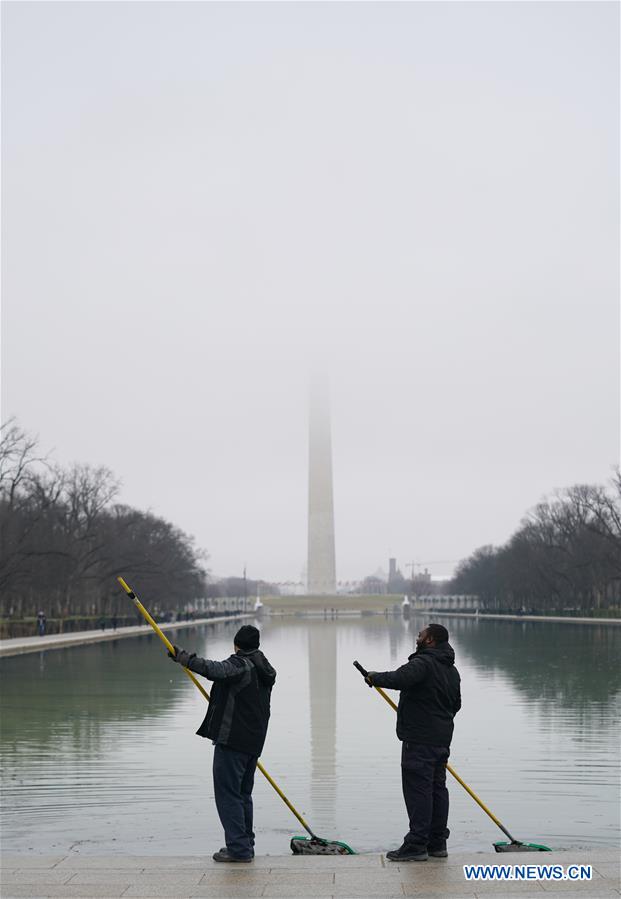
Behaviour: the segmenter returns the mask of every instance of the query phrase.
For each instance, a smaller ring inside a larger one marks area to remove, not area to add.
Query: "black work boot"
[[[232,856],[227,849],[221,849],[212,856],[214,861],[218,862],[241,863],[250,863],[252,860],[252,856],[244,857]]]
[[[448,856],[446,842],[442,844],[432,845],[428,846],[428,856],[436,858],[447,858]]]
[[[228,850],[226,846],[224,847],[223,847],[218,851],[221,853],[228,853]],[[254,849],[251,849],[251,857],[254,858],[255,854]]]
[[[390,851],[386,853],[386,858],[393,862],[425,861],[428,859],[428,853],[425,846],[403,843],[399,849]]]

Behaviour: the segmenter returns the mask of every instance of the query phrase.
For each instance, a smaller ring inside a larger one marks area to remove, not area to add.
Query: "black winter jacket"
[[[239,651],[223,661],[214,661],[197,657],[194,653],[182,659],[181,663],[192,671],[214,682],[206,716],[196,734],[210,739],[214,742],[257,757],[261,754],[265,741],[270,713],[270,696],[276,677],[276,672],[259,649],[250,651]]]
[[[372,673],[371,678],[374,686],[401,690],[397,715],[397,737],[403,741],[446,747],[450,746],[453,730],[453,717],[461,709],[460,676],[454,665],[455,653],[448,642],[422,649],[409,656],[407,663],[394,671]]]

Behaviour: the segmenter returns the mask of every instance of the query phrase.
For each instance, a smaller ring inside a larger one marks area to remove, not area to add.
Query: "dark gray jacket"
[[[384,672],[370,672],[373,686],[401,690],[397,715],[397,737],[403,741],[446,747],[450,747],[453,731],[453,718],[461,707],[460,676],[454,665],[455,655],[451,645],[447,642],[434,647],[421,649],[409,656],[407,663],[394,671]]]
[[[265,741],[270,713],[270,697],[277,673],[259,649],[235,653],[222,662],[199,658],[195,654],[179,653],[178,660],[182,665],[214,682],[206,717],[196,734],[233,749],[259,757]]]

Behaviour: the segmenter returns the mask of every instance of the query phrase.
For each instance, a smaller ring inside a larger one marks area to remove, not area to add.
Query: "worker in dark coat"
[[[226,846],[213,855],[214,860],[221,862],[250,862],[254,856],[254,846],[252,789],[257,762],[265,742],[270,714],[270,697],[277,673],[259,649],[260,634],[256,627],[244,624],[234,637],[234,654],[224,661],[214,661],[198,657],[174,646],[175,654],[168,653],[174,661],[214,682],[206,717],[196,734],[211,739],[215,745],[213,763],[214,792],[217,810],[224,830]]]
[[[446,769],[453,732],[453,718],[461,707],[460,676],[454,664],[455,654],[448,641],[448,632],[442,625],[430,624],[418,634],[416,651],[408,659],[407,663],[393,672],[369,672],[367,678],[368,685],[400,690],[397,717],[397,736],[402,742],[402,788],[409,819],[409,830],[400,849],[387,852],[387,858],[393,861],[423,861],[430,857],[447,857],[449,796],[446,786]]]

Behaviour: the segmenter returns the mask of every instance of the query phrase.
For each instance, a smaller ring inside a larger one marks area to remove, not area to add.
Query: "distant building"
[[[389,569],[387,587],[387,592],[391,594],[396,594],[403,593],[406,587],[406,582],[401,572],[397,567],[396,558],[389,558]]]
[[[419,583],[430,585],[432,579],[431,574],[426,567],[422,573],[417,574],[416,578]]]

